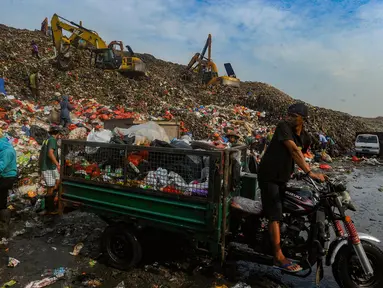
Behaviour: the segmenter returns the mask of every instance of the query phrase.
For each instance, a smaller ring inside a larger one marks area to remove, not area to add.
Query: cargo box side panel
[[[205,232],[212,231],[216,228],[213,222],[213,216],[209,203],[203,202],[199,203],[183,201],[162,197],[116,190],[98,186],[82,184],[68,181],[62,182],[63,192],[61,196],[63,201],[79,203],[84,206],[100,212],[110,213],[128,216],[131,218],[139,220],[146,220],[150,225],[163,224],[195,231]]]

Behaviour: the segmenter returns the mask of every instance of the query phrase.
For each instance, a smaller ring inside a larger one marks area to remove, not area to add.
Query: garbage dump
[[[239,120],[245,122],[234,124],[239,127],[245,127],[245,123],[264,126],[275,125],[278,120],[284,116],[287,106],[295,100],[281,91],[267,84],[258,82],[244,82],[240,88],[227,87],[218,85],[206,89],[196,81],[183,81],[181,75],[184,70],[185,66],[163,61],[147,54],[138,55],[146,63],[148,70],[146,76],[139,80],[128,79],[118,73],[96,70],[89,65],[89,53],[84,50],[75,51],[76,64],[71,71],[59,71],[56,65],[50,37],[38,32],[16,29],[0,25],[0,62],[2,66],[2,77],[5,81],[5,89],[8,97],[15,96],[19,97],[23,100],[31,94],[26,83],[30,74],[39,71],[42,76],[40,88],[40,102],[44,104],[50,102],[56,92],[76,98],[95,99],[100,103],[110,105],[123,103],[126,112],[141,113],[154,119],[171,119],[183,121],[186,128],[192,132],[194,136],[200,139],[207,138],[212,131],[205,120],[217,122],[223,127],[233,125],[231,115],[224,112],[226,108],[239,106],[250,111],[266,112],[261,124],[256,123],[256,117],[249,118],[241,116]],[[365,119],[326,109],[310,106],[310,116],[309,125],[311,133],[323,130],[335,140],[339,152],[347,152],[353,147],[355,131],[371,130],[375,131],[382,127],[382,122],[377,119]],[[32,40],[39,46],[40,59],[33,57],[30,52],[30,44]],[[249,135],[248,128],[240,130],[241,135]],[[105,113],[103,117],[108,118],[109,114]],[[216,105],[215,108],[208,105]]]
[[[184,81],[181,76],[185,66],[160,60],[151,55],[143,54],[138,56],[147,64],[148,72],[140,79],[129,79],[116,72],[97,70],[89,66],[89,52],[80,49],[74,52],[73,70],[63,72],[58,70],[50,38],[39,32],[16,29],[0,24],[0,129],[16,149],[19,180],[17,187],[9,197],[9,209],[21,214],[26,211],[37,211],[43,203],[38,198],[45,193],[38,172],[38,160],[41,144],[46,138],[51,123],[60,123],[60,101],[65,94],[73,106],[65,137],[74,141],[72,149],[64,151],[64,175],[80,181],[94,181],[98,183],[122,185],[132,188],[147,189],[190,197],[207,197],[209,190],[209,168],[211,160],[208,156],[210,150],[218,151],[243,143],[254,149],[257,160],[261,157],[265,138],[271,135],[276,124],[285,114],[286,108],[296,100],[279,90],[267,84],[258,82],[246,82],[237,87],[214,86],[207,88],[195,81]],[[336,149],[342,153],[352,151],[356,131],[377,131],[383,127],[381,119],[366,119],[327,109],[310,106],[310,117],[308,126],[314,145],[318,142],[315,132],[322,131],[335,140]],[[79,234],[78,238],[82,238],[88,222],[75,220],[69,225],[61,225],[54,235],[65,234],[65,242],[73,247],[69,255],[91,254],[89,245],[70,238],[70,234]],[[330,156],[323,151],[318,153],[304,153],[307,162],[327,162],[311,164],[313,168],[332,172],[346,169],[334,167]],[[173,140],[155,121],[175,121],[179,126],[181,135]],[[120,127],[110,130],[103,128],[106,120],[131,119],[141,124],[128,128]],[[28,287],[41,287],[52,284],[61,278],[54,272],[30,283]],[[7,245],[8,241],[23,234],[35,225],[33,221],[27,221],[24,228],[13,232],[11,239],[1,239],[0,245]],[[351,160],[357,165],[382,166],[377,159],[355,158]],[[30,88],[30,76],[36,73],[40,74],[37,94]],[[21,258],[8,257],[11,270],[23,265]],[[30,45],[32,41],[38,46],[39,57],[31,56]],[[167,148],[182,152],[165,155],[155,148]],[[113,154],[105,153],[104,144],[114,145]],[[46,227],[42,230],[34,229],[35,233],[50,233]],[[100,232],[90,227],[98,241]],[[98,281],[92,278],[80,282]],[[238,283],[237,287],[246,287],[246,284]],[[16,199],[26,206],[19,207]],[[238,143],[230,142],[233,136]],[[76,140],[82,140],[81,144],[76,144]],[[91,266],[98,262],[89,261]],[[16,284],[9,280],[9,286]]]

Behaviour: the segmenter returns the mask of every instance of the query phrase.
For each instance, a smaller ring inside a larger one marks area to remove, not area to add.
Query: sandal
[[[282,265],[274,265],[273,267],[277,269],[279,269],[285,272],[290,273],[296,273],[302,271],[303,269],[300,265],[299,268],[298,268],[294,270],[290,269],[293,266],[298,266],[298,264],[290,261],[290,262],[287,263]]]

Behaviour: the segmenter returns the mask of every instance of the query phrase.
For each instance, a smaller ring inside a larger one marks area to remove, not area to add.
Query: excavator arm
[[[58,14],[54,14],[51,20],[52,34],[53,45],[55,46],[57,50],[60,54],[62,45],[63,44],[71,45],[73,41],[77,38],[79,38],[85,41],[93,46],[97,49],[102,48],[107,48],[108,46],[102,38],[95,32],[75,23],[57,15]],[[73,33],[69,38],[63,35],[63,30]]]
[[[186,70],[193,70],[199,66],[200,64],[200,53],[196,53],[191,59],[188,65],[187,66]],[[195,67],[194,65],[197,63],[197,64]]]
[[[233,86],[238,87],[240,82],[240,80],[236,78],[234,71],[232,68],[230,63],[225,63],[225,68],[229,76],[223,76],[219,77],[218,73],[218,69],[216,65],[213,61],[211,57],[212,49],[212,37],[210,33],[201,52],[202,53],[196,53],[191,59],[189,63],[186,68],[186,72],[189,73],[192,71],[197,69],[197,73],[198,72],[202,78],[202,83],[208,86],[218,84]],[[192,77],[187,77],[186,78],[184,74],[184,79],[188,80]],[[207,57],[204,57],[207,51]]]
[[[108,46],[106,43],[96,32],[83,27],[80,21],[80,25],[55,14],[54,14],[51,20],[52,34],[53,45],[58,53],[58,64],[60,69],[67,69],[70,65],[69,48],[73,46],[74,47],[79,48],[79,40],[85,41],[92,50],[91,63],[94,55],[95,63],[95,67],[107,70],[117,70],[121,73],[129,76],[132,75],[139,75],[137,76],[145,75],[146,67],[142,60],[136,57],[131,56],[127,57],[124,52],[123,41],[112,41]],[[72,33],[68,38],[63,34],[63,30]],[[134,54],[132,50],[130,54]],[[116,50],[115,46],[118,46]]]

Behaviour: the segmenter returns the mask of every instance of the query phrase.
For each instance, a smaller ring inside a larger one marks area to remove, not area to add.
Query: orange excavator
[[[217,84],[238,87],[240,86],[240,79],[237,78],[232,67],[230,63],[225,63],[224,65],[228,76],[218,76],[218,70],[216,64],[212,61],[211,57],[212,43],[212,38],[211,34],[209,34],[204,47],[201,53],[196,53],[191,59],[187,67],[183,77],[188,79],[191,71],[197,72],[202,80],[202,83],[208,85],[206,86]],[[205,57],[206,52],[208,52],[208,56]]]

